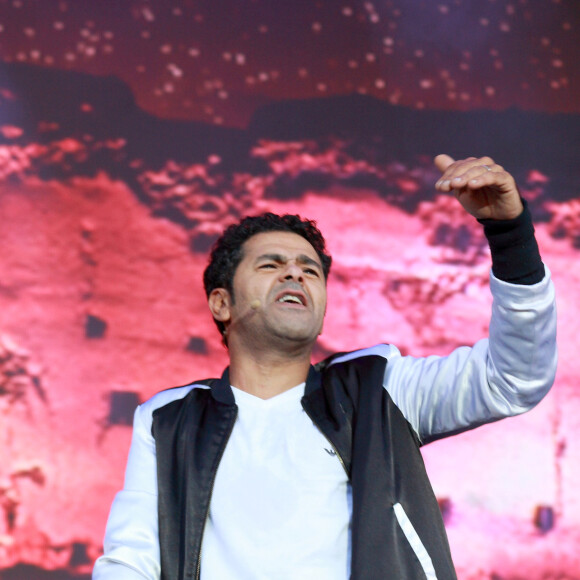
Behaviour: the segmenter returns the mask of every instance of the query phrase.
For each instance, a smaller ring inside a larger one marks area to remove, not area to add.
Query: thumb
[[[455,162],[453,158],[446,154],[439,154],[434,159],[434,163],[438,170],[439,170],[443,173],[449,166]]]

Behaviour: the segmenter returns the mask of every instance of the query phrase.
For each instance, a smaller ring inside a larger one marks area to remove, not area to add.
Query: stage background
[[[578,263],[580,243],[579,160],[579,7],[574,0],[305,1],[228,0],[188,1],[0,0],[0,511],[0,580],[87,578],[99,552],[109,506],[122,481],[134,407],[159,390],[220,373],[227,359],[206,307],[201,280],[208,250],[223,227],[244,215],[268,210],[296,213],[318,220],[334,257],[327,321],[315,353],[318,360],[328,353],[390,341],[411,355],[443,354],[486,335],[490,308],[488,282],[489,254],[478,224],[462,212],[453,198],[435,193],[432,157],[442,151],[458,157],[489,154],[513,173],[534,214],[542,256],[551,269],[558,293],[560,362],[556,384],[546,399],[529,414],[427,446],[423,455],[443,512],[460,580],[580,579],[580,433]]]

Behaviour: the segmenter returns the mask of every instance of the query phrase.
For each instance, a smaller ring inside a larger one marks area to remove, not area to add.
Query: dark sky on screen
[[[504,109],[511,106],[551,112],[580,112],[580,4],[575,0],[384,0],[380,1],[182,0],[0,0],[0,58],[7,62],[22,62],[101,75],[116,75],[130,85],[140,106],[161,117],[197,120],[232,126],[245,126],[256,107],[271,100],[306,98],[361,92],[392,103],[422,109]]]

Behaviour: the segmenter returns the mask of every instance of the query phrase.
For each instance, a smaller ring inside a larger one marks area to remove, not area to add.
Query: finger
[[[450,188],[457,188],[468,187],[473,188],[474,186],[478,188],[487,185],[495,184],[503,181],[505,172],[495,170],[495,167],[485,164],[480,165],[475,165],[452,177],[448,180]]]
[[[513,177],[507,171],[489,171],[485,170],[478,175],[471,175],[466,178],[455,179],[450,182],[451,189],[457,192],[476,191],[486,188],[490,188],[501,194],[506,194],[510,192],[517,194],[519,199],[519,194]]]
[[[447,170],[447,168],[455,162],[453,158],[446,154],[439,154],[434,159],[434,163],[437,168],[443,173]]]
[[[436,184],[436,188],[440,191],[447,192],[459,187],[463,187],[472,179],[477,179],[483,172],[494,172],[496,169],[503,170],[501,166],[495,164],[491,158],[487,157],[478,158],[472,157],[463,160],[457,161],[450,165]]]
[[[447,192],[453,188],[449,185],[452,179],[464,173],[468,169],[477,161],[473,156],[466,159],[456,161],[448,155],[443,154],[436,157],[435,162],[436,166],[442,171],[442,177],[436,182],[435,187],[438,191]]]
[[[470,189],[477,189],[489,186],[496,186],[500,188],[500,190],[515,189],[515,182],[511,174],[500,168],[499,170],[483,171],[478,174],[468,175],[464,183],[464,187],[468,187]]]
[[[444,177],[446,179],[450,179],[461,176],[471,169],[476,168],[492,169],[495,166],[495,162],[489,157],[476,158],[474,157],[468,157],[468,158],[454,162],[451,166],[449,166],[445,172]]]
[[[507,183],[513,177],[500,165],[495,163],[492,158],[486,156],[479,158],[469,158],[463,163],[459,164],[454,168],[453,175],[448,177],[452,188],[469,186],[470,187],[476,186],[477,188],[489,185],[501,185]]]

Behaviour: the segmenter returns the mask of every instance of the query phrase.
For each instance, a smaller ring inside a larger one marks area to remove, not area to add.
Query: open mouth
[[[299,294],[290,293],[286,291],[277,298],[276,302],[281,303],[286,303],[295,304],[303,306],[306,306],[306,301],[305,297]]]

